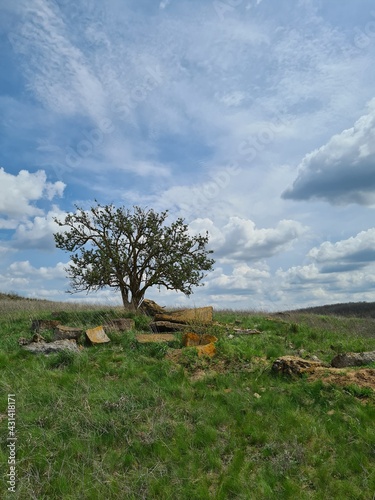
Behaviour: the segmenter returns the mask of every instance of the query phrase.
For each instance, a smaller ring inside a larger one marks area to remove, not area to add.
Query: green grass
[[[327,362],[338,352],[375,350],[375,335],[369,320],[313,316],[308,314],[292,315],[280,318],[266,314],[226,311],[216,313],[214,318],[222,324],[208,328],[208,332],[218,337],[217,356],[211,359],[198,358],[193,350],[188,350],[179,365],[164,358],[167,348],[164,344],[142,345],[135,340],[136,331],[125,334],[110,333],[111,344],[87,348],[79,354],[65,353],[42,357],[23,352],[18,345],[17,338],[30,336],[31,318],[51,318],[51,310],[32,303],[21,310],[3,308],[0,322],[0,497],[19,499],[202,499],[355,499],[372,500],[375,490],[375,397],[370,388],[325,386],[321,381],[309,382],[306,378],[292,379],[273,375],[270,370],[273,360],[280,355],[303,353],[306,357],[314,355]],[[17,455],[17,492],[7,495],[5,478],[8,471],[7,427],[6,410],[8,393],[16,393]],[[110,317],[118,317],[122,312],[118,309],[97,307],[87,310],[81,308],[64,311],[64,323],[74,326],[96,326]],[[262,334],[227,338],[233,327],[257,328]],[[136,317],[136,329],[147,328],[149,318]]]

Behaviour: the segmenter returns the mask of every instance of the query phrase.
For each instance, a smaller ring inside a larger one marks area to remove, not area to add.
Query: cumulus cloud
[[[34,216],[42,215],[43,211],[32,203],[44,198],[51,200],[56,196],[62,196],[66,185],[60,181],[53,183],[47,182],[47,178],[45,172],[41,170],[34,173],[22,169],[17,175],[13,175],[6,172],[4,168],[0,168],[0,215],[3,216],[0,220],[0,228],[5,229],[11,229],[16,227],[19,220]]]
[[[10,291],[20,293],[27,296],[33,296],[38,297],[45,296],[49,298],[53,295],[58,295],[51,289],[49,294],[48,286],[52,283],[56,286],[56,283],[60,282],[66,279],[66,273],[64,269],[69,263],[58,262],[55,266],[51,267],[42,266],[38,268],[33,266],[27,259],[26,261],[17,261],[13,262],[4,273],[0,275],[0,290],[6,292]],[[60,298],[63,298],[63,292],[60,288]]]
[[[66,274],[64,269],[67,265],[60,262],[53,267],[41,267],[37,268],[32,266],[28,260],[26,261],[18,261],[14,262],[9,266],[8,275],[17,278],[21,277],[25,279],[36,280],[34,279],[50,280],[62,278],[65,278]]]
[[[279,289],[296,297],[296,302],[307,298],[312,306],[315,298],[318,304],[361,300],[373,300],[373,291],[375,279],[375,227],[366,231],[362,231],[353,237],[333,243],[327,241],[309,251],[307,257],[314,262],[300,266],[294,266],[286,270],[279,269],[275,275]]]
[[[230,273],[225,271],[221,268],[216,269],[207,279],[207,291],[211,294],[229,292],[239,292],[247,295],[258,291],[264,287],[264,281],[271,277],[267,266],[259,267],[252,267],[245,263],[236,263]]]
[[[350,271],[361,268],[371,263],[375,262],[375,227],[368,230],[360,232],[355,236],[335,243],[325,242],[318,247],[311,249],[307,256],[322,266],[322,272]]]
[[[361,117],[352,127],[332,137],[327,144],[305,156],[300,165],[299,173],[291,188],[287,189],[282,195],[284,199],[303,200],[314,198],[321,199],[333,204],[347,204],[354,203],[362,205],[375,205],[375,98],[369,103],[369,112]]]
[[[300,237],[306,233],[307,228],[298,222],[291,220],[283,220],[279,222],[275,228],[258,229],[252,220],[238,217],[230,217],[229,222],[220,229],[216,227],[210,219],[197,219],[190,224],[191,229],[197,232],[209,231],[210,237],[210,246],[214,251],[216,256],[234,261],[256,261],[274,256],[289,249]]]
[[[12,242],[12,247],[20,249],[32,249],[47,250],[51,251],[55,249],[55,245],[53,233],[59,232],[60,228],[54,221],[55,216],[61,219],[67,214],[55,206],[44,216],[37,216],[30,220],[23,223],[20,223],[16,229]]]

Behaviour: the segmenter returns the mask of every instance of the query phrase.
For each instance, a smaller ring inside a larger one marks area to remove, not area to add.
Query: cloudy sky
[[[95,200],[130,207],[136,204],[170,212],[170,220],[182,215],[195,232],[208,232],[216,261],[215,269],[189,300],[177,292],[150,291],[149,297],[164,305],[197,305],[273,311],[338,302],[375,300],[375,12],[373,0],[219,0],[17,0],[2,0],[0,18],[0,128],[0,291],[56,300],[87,300],[106,303],[120,298],[108,289],[90,296],[65,294],[69,284],[64,271],[70,256],[55,248],[53,237],[56,228],[53,218],[72,210],[75,203],[87,209]]]

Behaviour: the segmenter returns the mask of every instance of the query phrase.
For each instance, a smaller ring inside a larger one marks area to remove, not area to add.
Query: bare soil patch
[[[349,370],[330,368],[322,368],[317,369],[309,376],[309,380],[315,381],[316,380],[321,380],[325,383],[329,384],[333,384],[341,386],[356,385],[359,387],[368,387],[375,391],[375,369],[366,368],[355,370]]]

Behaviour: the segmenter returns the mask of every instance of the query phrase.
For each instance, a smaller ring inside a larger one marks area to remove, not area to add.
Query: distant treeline
[[[292,312],[303,312],[324,315],[331,315],[352,317],[375,318],[375,302],[350,302],[348,303],[343,303],[313,307],[300,309]]]

